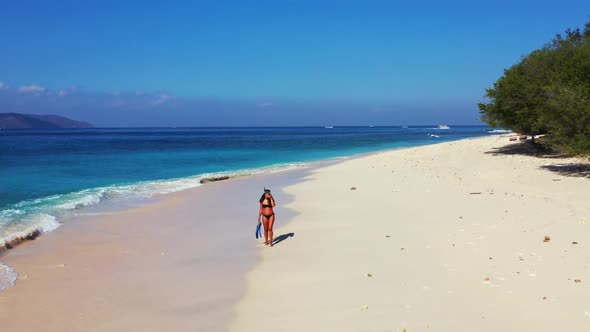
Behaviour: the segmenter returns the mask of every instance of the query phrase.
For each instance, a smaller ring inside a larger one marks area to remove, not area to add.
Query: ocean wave
[[[10,267],[0,263],[0,291],[12,286],[15,284],[18,276],[15,270]]]
[[[0,244],[0,248],[11,248],[15,245],[26,240],[34,239],[41,234],[44,233],[50,232],[58,228],[60,224],[55,216],[45,213],[29,214],[25,217],[14,220],[4,218],[0,219]]]
[[[268,173],[273,173],[297,168],[305,165],[305,163],[292,163],[290,164],[281,164],[258,168],[233,171],[206,173],[188,177],[164,180],[146,181],[136,183],[86,189],[75,192],[38,198],[19,202],[0,211],[0,248],[10,248],[23,241],[34,238],[41,234],[55,230],[60,224],[58,220],[69,213],[99,204],[104,201],[120,198],[134,197],[147,198],[157,195],[168,194],[201,186],[203,179],[222,178],[227,178]]]
[[[496,129],[492,130],[489,130],[488,133],[512,133],[512,130]]]

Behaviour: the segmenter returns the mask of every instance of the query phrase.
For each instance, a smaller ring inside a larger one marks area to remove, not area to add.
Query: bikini
[[[272,208],[272,205],[268,204],[262,204],[262,207],[265,208],[270,208],[268,207]],[[268,215],[263,214],[264,217],[269,218],[274,215],[276,214],[274,212]]]

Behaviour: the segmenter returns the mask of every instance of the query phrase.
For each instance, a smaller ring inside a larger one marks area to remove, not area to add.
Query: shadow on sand
[[[590,178],[590,164],[576,163],[572,163],[568,164],[561,164],[547,165],[541,166],[541,169],[545,169],[564,176],[575,177],[585,177]]]
[[[495,148],[485,153],[496,156],[503,155],[521,155],[547,159],[566,159],[570,157],[563,153],[543,146],[539,144],[535,144],[529,141],[517,143]],[[574,177],[585,177],[590,178],[590,164],[582,162],[583,163],[558,163],[550,165],[546,165],[540,166],[540,169],[547,170],[563,176]]]
[[[273,245],[276,245],[285,240],[289,238],[294,236],[294,233],[286,233],[274,238],[273,241]]]
[[[491,154],[496,156],[501,155],[522,155],[535,157],[542,158],[551,158],[553,159],[568,158],[568,156],[562,153],[552,149],[547,148],[539,144],[532,143],[531,141],[524,141],[526,142],[515,143],[496,148],[494,148],[490,151],[486,152],[486,154]]]

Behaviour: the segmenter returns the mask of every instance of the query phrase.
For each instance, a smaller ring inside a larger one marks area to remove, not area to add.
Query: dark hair
[[[265,200],[265,196],[267,193],[272,196],[270,193],[271,192],[266,192],[264,193],[263,193],[259,201],[259,203],[261,203]]]

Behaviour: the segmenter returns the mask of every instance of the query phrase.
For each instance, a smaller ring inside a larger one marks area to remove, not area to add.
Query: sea
[[[0,251],[15,242],[55,230],[70,216],[110,203],[147,199],[157,194],[165,194],[200,186],[205,178],[278,172],[305,166],[318,161],[352,156],[377,151],[430,144],[500,133],[504,131],[482,126],[452,126],[448,129],[438,129],[436,125],[424,126],[300,127],[138,128],[46,130],[0,130]],[[9,267],[0,263],[0,291],[16,282],[16,272]]]

